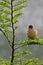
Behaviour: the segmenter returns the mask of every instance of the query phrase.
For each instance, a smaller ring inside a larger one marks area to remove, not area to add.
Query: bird
[[[34,28],[33,25],[30,25],[29,24],[27,33],[28,39],[35,39],[37,36],[37,29]]]

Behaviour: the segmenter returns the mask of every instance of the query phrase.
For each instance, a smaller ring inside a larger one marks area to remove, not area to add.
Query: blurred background
[[[19,19],[19,23],[17,24],[19,28],[18,29],[17,31],[16,29],[16,41],[20,41],[21,40],[22,41],[27,39],[27,31],[28,25],[32,24],[34,27],[35,25],[35,27],[38,31],[38,36],[43,39],[43,0],[29,0],[27,3],[28,5],[29,6],[21,11],[22,12],[24,13],[24,16],[20,18]],[[8,43],[5,37],[3,37],[0,33],[0,57],[7,59],[9,59],[11,55],[11,48],[10,48]],[[36,46],[30,45],[32,46],[27,46],[29,47],[24,49],[29,49],[27,50],[32,51],[33,54],[28,56],[27,58],[36,57],[40,58],[39,59],[39,61],[43,60],[43,46],[39,45],[41,46]],[[22,48],[20,49],[19,50],[19,51],[23,49]]]

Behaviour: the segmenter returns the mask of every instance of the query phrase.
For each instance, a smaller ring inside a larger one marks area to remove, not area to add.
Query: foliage
[[[28,59],[24,58],[20,57],[22,58],[19,58],[15,59],[17,58],[14,59],[15,61],[14,65],[43,65],[43,61],[39,62],[38,63],[38,58],[34,58]],[[7,59],[0,58],[0,65],[10,65],[10,61],[6,60]]]
[[[35,44],[39,45],[43,45],[43,39],[42,39],[38,37],[34,39],[28,39],[27,42],[28,45]]]
[[[33,45],[43,45],[43,39],[42,39],[38,37],[34,39],[28,39],[23,41],[19,41],[18,44],[19,46],[20,44],[22,48],[22,46]],[[15,44],[17,44],[16,42]]]
[[[42,39],[38,37],[32,40],[30,39],[27,41],[29,42],[28,45],[31,44],[43,45],[43,39]]]
[[[12,40],[10,33],[11,34],[12,33],[12,29],[11,16],[11,2],[8,0],[1,0],[0,3],[0,27],[4,32],[6,35],[8,39],[8,40]],[[23,0],[21,1],[22,0],[18,1],[12,6],[14,6],[13,13],[14,14],[13,19],[13,23],[15,24],[14,28],[17,29],[18,27],[17,28],[16,23],[18,23],[18,18],[20,18],[23,14],[20,10],[26,7],[27,6],[26,1],[27,3],[27,0]]]
[[[0,58],[0,65],[10,65],[10,62],[2,58]]]
[[[28,59],[24,57],[29,56],[29,53],[31,56],[32,52],[28,51],[24,50],[26,51],[22,51],[15,54],[15,63],[16,61],[17,65],[19,65],[21,64],[19,63],[23,63],[20,65],[35,65],[39,65],[43,64],[43,61],[39,63],[38,62],[39,59],[38,58],[34,58]],[[20,46],[16,48],[16,47],[14,48],[18,49],[22,47],[24,47],[24,48],[30,45],[38,45],[36,46],[41,45],[43,45],[43,39],[42,39],[38,37],[34,39],[23,40],[25,41],[19,41],[18,43],[16,42],[15,44]]]

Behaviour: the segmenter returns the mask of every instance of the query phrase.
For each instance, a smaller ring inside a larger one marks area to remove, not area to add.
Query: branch
[[[24,46],[25,45],[22,45],[14,49],[15,50]]]
[[[11,48],[11,43],[10,45],[11,42],[6,35],[4,31],[0,28],[0,30],[4,35],[9,43],[9,44]]]
[[[13,38],[12,42],[13,44],[15,39],[14,34],[15,32],[13,20],[13,0],[11,0],[11,20],[12,26],[13,34]]]
[[[14,45],[15,37],[14,36],[15,32],[13,20],[13,0],[11,0],[11,18],[12,30],[13,31],[12,36],[13,36],[12,41],[12,48],[11,46],[12,50],[11,61],[11,65],[13,65],[14,59]]]

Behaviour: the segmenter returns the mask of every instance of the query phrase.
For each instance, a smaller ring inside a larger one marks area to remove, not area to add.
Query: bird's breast
[[[37,31],[32,29],[33,30],[29,30],[28,33],[28,37],[33,39],[34,38],[37,36]]]

